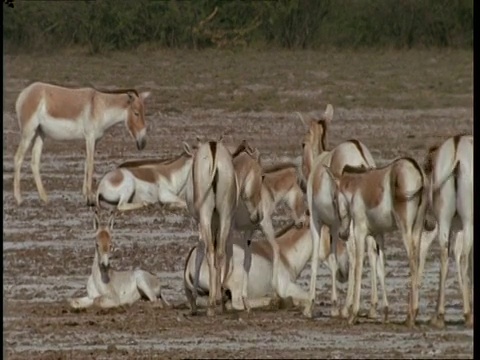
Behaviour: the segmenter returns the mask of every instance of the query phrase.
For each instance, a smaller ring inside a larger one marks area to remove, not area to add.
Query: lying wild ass
[[[229,259],[226,259],[226,248],[238,197],[238,186],[231,154],[229,152],[221,141],[211,141],[200,144],[193,156],[193,162],[186,190],[186,196],[187,208],[199,225],[199,240],[196,258],[196,274],[194,279],[195,289],[198,288],[198,278],[202,261],[207,249],[207,260],[209,267],[209,288],[212,290],[209,295],[209,306],[206,314],[210,316],[215,315],[216,300],[221,298],[221,274],[220,270]],[[192,309],[192,313],[196,313],[195,305]],[[222,300],[222,312],[225,304]],[[194,290],[194,299],[197,295]]]
[[[277,233],[275,239],[280,251],[280,259],[277,283],[278,287],[278,295],[283,298],[291,297],[296,306],[304,306],[309,300],[309,294],[302,289],[295,282],[312,256],[312,242],[308,224],[301,228],[297,228],[294,222]],[[249,304],[252,308],[268,306],[276,292],[272,287],[273,265],[273,250],[268,240],[264,239],[252,243],[252,254],[250,274],[248,281],[248,290]],[[224,278],[225,289],[230,291],[232,307],[237,310],[244,309],[242,284],[243,280],[243,267],[245,256],[243,245],[235,243],[233,247],[233,254],[229,269],[225,276],[225,269],[221,269]],[[192,295],[194,290],[193,279],[195,272],[194,261],[198,247],[193,247],[187,257],[184,272],[184,287],[187,298],[193,308],[195,299]],[[337,274],[337,279],[343,282],[347,280],[348,261],[344,243],[338,241],[338,250],[340,267]],[[209,277],[207,265],[204,260],[201,265],[200,272],[200,278],[198,292],[205,296],[209,293]],[[323,227],[321,240],[327,248],[331,243],[328,228]]]
[[[114,214],[111,215],[106,226],[99,226],[99,219],[97,213],[95,213],[94,222],[94,229],[96,230],[95,251],[91,274],[88,279],[87,284],[87,297],[73,298],[68,301],[73,308],[85,308],[94,305],[104,308],[109,308],[133,303],[143,298],[156,303],[160,299],[160,307],[170,307],[170,304],[162,297],[161,290],[161,282],[157,277],[149,272],[139,269],[127,271],[118,271],[111,269],[109,259],[113,251],[113,245],[111,232],[113,228],[114,220]]]
[[[354,296],[353,306],[349,319],[350,324],[356,322],[360,303],[361,282],[366,239],[368,235],[375,236],[383,242],[383,234],[400,228],[409,261],[411,281],[411,287],[409,297],[409,309],[406,322],[408,326],[413,326],[418,312],[418,287],[420,286],[419,269],[420,247],[427,203],[427,180],[422,170],[414,159],[404,157],[397,159],[385,166],[374,169],[366,169],[362,167],[352,167],[346,166],[338,183],[338,188],[336,200],[340,221],[339,236],[344,239],[348,239],[351,225],[355,241],[356,255],[355,263]]]
[[[448,269],[448,250],[450,246],[449,239],[451,232],[460,232],[456,239],[455,250],[455,256],[458,279],[463,298],[465,322],[467,326],[473,326],[473,315],[471,307],[471,285],[468,272],[473,243],[473,135],[457,135],[447,139],[439,146],[430,147],[425,164],[425,171],[430,177],[430,204],[439,226],[438,238],[441,250],[441,261],[437,313],[432,319],[432,323],[438,326],[444,327],[445,301],[445,286]]]
[[[51,138],[55,140],[67,140],[86,139],[86,152],[85,173],[83,185],[83,193],[89,204],[93,203],[92,181],[93,177],[95,145],[97,141],[103,137],[105,131],[115,124],[124,121],[127,128],[132,137],[136,140],[137,148],[142,151],[146,144],[146,128],[144,110],[144,100],[149,96],[151,92],[143,92],[139,94],[135,89],[123,90],[101,91],[91,88],[79,88],[73,89],[45,83],[35,82],[21,91],[16,102],[16,111],[21,133],[21,139],[14,160],[14,195],[18,205],[22,202],[20,187],[20,171],[26,152],[33,140],[31,166],[33,175],[40,198],[46,203],[48,198],[42,183],[40,173],[40,159],[45,138]]]
[[[184,193],[189,173],[190,173],[193,159],[191,150],[188,144],[184,143],[184,150],[179,156],[169,159],[151,159],[127,161],[121,164],[115,169],[105,174],[98,185],[96,197],[97,207],[102,201],[107,203],[116,205],[118,210],[134,210],[158,202],[163,205],[168,204],[173,207],[178,208],[186,208],[186,203],[184,199]]]

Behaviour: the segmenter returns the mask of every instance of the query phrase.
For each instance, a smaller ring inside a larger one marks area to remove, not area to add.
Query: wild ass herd
[[[96,232],[95,255],[85,297],[70,299],[70,306],[80,308],[95,305],[107,308],[135,302],[141,298],[171,306],[162,296],[160,279],[144,270],[116,271],[110,267],[109,258],[113,250],[112,231],[115,212],[111,214],[107,226],[100,226],[97,209],[114,206],[118,211],[133,210],[155,203],[185,210],[197,221],[199,241],[186,258],[184,274],[185,293],[193,314],[197,311],[197,296],[208,295],[207,315],[214,315],[219,301],[223,312],[227,307],[248,310],[290,297],[294,304],[303,308],[303,314],[311,318],[315,299],[318,261],[326,262],[331,272],[332,315],[346,317],[351,325],[358,320],[363,262],[366,247],[368,252],[372,287],[370,317],[375,317],[378,303],[377,276],[382,289],[383,320],[387,322],[389,306],[385,286],[384,234],[400,229],[409,262],[410,278],[407,325],[413,327],[417,316],[422,275],[428,250],[435,236],[439,239],[441,258],[439,294],[436,313],[431,322],[438,326],[444,326],[445,302],[445,285],[450,245],[453,241],[459,283],[463,299],[466,326],[473,326],[472,295],[473,251],[473,135],[453,135],[428,151],[422,168],[413,158],[400,157],[378,168],[370,151],[360,140],[352,139],[329,149],[327,141],[334,111],[330,103],[321,116],[296,114],[308,130],[302,143],[301,166],[293,163],[262,166],[259,151],[244,140],[235,148],[228,147],[220,140],[200,141],[194,146],[184,143],[182,154],[170,159],[149,159],[126,161],[103,176],[94,195],[92,188],[95,144],[111,126],[123,121],[141,151],[146,145],[145,101],[151,93],[132,90],[101,91],[91,88],[74,89],[36,82],[24,89],[17,98],[16,110],[21,132],[21,139],[14,160],[14,195],[18,205],[22,202],[20,187],[20,169],[26,152],[32,143],[32,171],[41,200],[49,202],[40,175],[40,160],[44,139],[48,137],[58,140],[86,139],[86,155],[83,193],[88,204],[95,205],[94,228]],[[273,212],[282,201],[291,209],[292,224],[276,233],[272,224]],[[312,268],[309,292],[305,291],[294,282],[311,259]],[[344,307],[339,308],[336,280],[349,283]],[[266,239],[252,242],[253,232],[261,229]],[[232,228],[243,233],[240,242],[231,240]]]

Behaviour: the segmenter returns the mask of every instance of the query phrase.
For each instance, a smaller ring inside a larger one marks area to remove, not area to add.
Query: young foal
[[[186,203],[184,199],[184,192],[191,167],[193,159],[191,150],[188,144],[184,143],[184,151],[178,156],[174,158],[165,160],[153,159],[127,161],[121,164],[115,169],[105,174],[98,185],[96,197],[97,206],[103,201],[108,203],[117,205],[117,209],[121,211],[137,209],[158,202],[161,204],[171,204],[172,207],[181,208],[186,208]]]
[[[437,313],[432,319],[432,323],[440,327],[444,327],[445,299],[445,285],[448,269],[448,253],[450,246],[449,239],[451,232],[458,232],[455,247],[455,257],[457,268],[458,279],[463,298],[465,322],[467,326],[473,326],[473,314],[471,308],[471,296],[470,283],[468,271],[473,240],[473,135],[457,135],[449,138],[440,145],[430,148],[425,164],[425,171],[430,177],[430,205],[437,220],[439,229],[438,236],[441,252],[441,261]]]
[[[113,228],[114,218],[113,213],[109,219],[107,226],[99,226],[99,221],[97,213],[95,213],[94,222],[94,229],[96,230],[95,253],[92,268],[92,272],[88,279],[87,286],[87,297],[69,299],[70,305],[74,308],[85,308],[94,305],[104,308],[108,308],[115,307],[126,304],[132,304],[142,298],[156,303],[159,298],[161,307],[170,307],[170,304],[162,297],[161,290],[161,282],[156,276],[146,271],[138,269],[127,271],[118,271],[111,269],[109,259],[113,249],[113,243],[111,237],[111,232]]]
[[[266,238],[252,243],[252,257],[248,287],[249,305],[254,308],[268,305],[272,299],[272,295],[276,293],[283,298],[292,297],[294,304],[298,306],[305,306],[309,299],[309,294],[294,282],[298,277],[312,257],[312,242],[307,218],[305,226],[298,229],[293,222],[275,235],[275,241],[278,245],[280,252],[280,259],[277,283],[279,288],[276,292],[272,287],[273,265],[273,250]],[[245,256],[244,247],[238,244],[234,244],[232,261],[226,275],[222,268],[225,289],[230,291],[233,308],[239,310],[244,309],[242,285],[243,279],[243,265]],[[187,298],[193,309],[195,300],[192,295],[194,290],[193,279],[195,272],[194,261],[198,247],[193,247],[187,257],[184,272],[184,287]],[[344,243],[339,241],[337,249],[340,267],[337,274],[337,280],[346,281],[348,269],[348,260]],[[198,292],[206,296],[209,292],[209,278],[207,265],[204,260],[201,265],[199,287]],[[327,248],[331,243],[328,227],[323,227],[321,240]]]
[[[48,198],[40,177],[40,159],[45,138],[51,138],[55,140],[65,140],[86,139],[86,152],[85,173],[83,187],[83,193],[89,204],[93,203],[92,181],[93,177],[95,145],[97,141],[103,137],[105,131],[115,124],[123,121],[132,137],[136,140],[137,147],[140,151],[146,146],[146,128],[144,110],[144,100],[149,96],[150,92],[139,93],[135,90],[100,91],[92,88],[81,88],[73,89],[40,82],[35,82],[23,90],[19,95],[16,102],[16,111],[21,133],[21,139],[14,160],[14,195],[18,205],[22,202],[20,187],[20,171],[26,152],[33,140],[31,166],[33,175],[40,198],[46,203]]]

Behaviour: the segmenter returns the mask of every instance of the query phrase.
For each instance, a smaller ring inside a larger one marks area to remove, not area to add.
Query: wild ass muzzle
[[[365,248],[365,240],[368,235],[376,236],[378,242],[383,243],[383,234],[399,229],[406,249],[410,267],[411,285],[409,297],[409,307],[406,323],[409,327],[414,326],[418,310],[418,289],[420,285],[419,266],[421,239],[424,223],[427,204],[428,186],[427,180],[421,168],[414,159],[405,157],[397,159],[385,166],[374,169],[366,169],[362,167],[352,167],[346,166],[338,183],[337,205],[340,219],[339,236],[346,240],[352,231],[355,240],[356,260],[355,258],[354,300],[349,319],[350,324],[356,323],[360,302],[361,281]]]
[[[95,145],[98,140],[102,138],[106,130],[118,123],[123,121],[132,137],[136,140],[137,149],[142,150],[146,144],[146,128],[144,110],[144,102],[151,92],[138,93],[135,89],[127,90],[100,91],[93,88],[78,88],[74,89],[40,82],[35,82],[21,91],[16,102],[16,111],[21,133],[21,139],[14,160],[14,195],[18,206],[22,203],[20,184],[20,173],[25,154],[33,141],[32,149],[31,168],[40,198],[47,204],[48,198],[40,177],[40,160],[45,138],[51,138],[55,140],[75,140],[86,139],[86,151],[85,172],[83,186],[83,193],[89,205],[94,204],[94,195],[92,191]]]
[[[263,307],[269,305],[277,292],[282,299],[291,297],[295,306],[305,306],[309,299],[309,294],[294,282],[303,270],[312,256],[312,246],[311,235],[307,218],[304,228],[296,228],[294,221],[275,234],[275,239],[280,251],[280,259],[277,283],[279,288],[275,291],[272,287],[273,265],[273,249],[266,238],[252,243],[251,248],[251,260],[250,275],[248,279],[248,301],[251,308]],[[225,287],[230,293],[232,309],[239,310],[244,308],[242,287],[245,256],[243,244],[234,243],[232,259],[228,272],[223,269]],[[197,248],[195,245],[190,251],[186,260],[184,272],[184,287],[186,296],[192,308],[194,299],[192,295],[194,290],[193,279],[195,272],[194,260],[196,256]],[[344,243],[339,241],[337,251],[339,255],[339,279],[346,278],[348,270],[348,259]],[[209,294],[209,279],[207,263],[203,261],[201,265],[198,292],[205,296]],[[322,231],[321,241],[327,247],[331,245],[331,239],[328,228],[324,227]]]
[[[221,269],[230,261],[226,257],[226,251],[227,241],[231,230],[234,213],[237,205],[238,193],[238,185],[231,155],[221,141],[210,141],[203,144],[199,140],[199,145],[193,156],[193,162],[186,190],[187,208],[199,225],[199,240],[196,258],[196,273],[194,281],[197,290],[200,266],[207,250],[207,260],[209,267],[210,292],[209,297],[209,305],[207,311],[208,316],[215,316],[216,299],[222,300],[221,287]],[[196,314],[196,307],[192,307],[192,314]],[[221,301],[223,312],[225,303]],[[195,291],[194,297],[198,296]]]
[[[111,215],[106,226],[100,226],[100,221],[97,212],[95,212],[94,219],[94,228],[96,232],[95,247],[95,254],[90,275],[87,282],[87,297],[73,298],[69,300],[71,307],[76,308],[85,308],[94,305],[103,308],[110,308],[128,304],[132,304],[142,298],[156,303],[160,300],[159,304],[162,308],[171,306],[163,297],[161,293],[161,282],[158,277],[149,272],[139,269],[127,271],[117,271],[112,269],[110,265],[110,258],[114,249],[111,232],[112,232],[114,223],[114,214]]]
[[[138,209],[158,202],[162,205],[167,205],[173,208],[186,208],[185,195],[184,194],[193,159],[192,151],[188,144],[184,143],[184,150],[180,155],[169,159],[149,159],[128,161],[121,164],[115,169],[105,174],[98,185],[96,196],[96,202],[98,207],[102,203],[116,205],[117,209],[121,211],[132,210]]]
[[[472,289],[473,284],[469,278],[469,267],[473,267],[472,255],[473,235],[473,135],[457,135],[449,138],[438,146],[431,147],[427,155],[424,168],[430,180],[429,193],[429,204],[438,223],[438,238],[440,246],[441,262],[439,278],[439,288],[436,314],[432,318],[431,322],[438,327],[444,327],[445,303],[445,287],[448,270],[448,260],[451,238],[457,238],[454,248],[458,279],[463,299],[465,324],[469,327],[473,326],[472,297]]]

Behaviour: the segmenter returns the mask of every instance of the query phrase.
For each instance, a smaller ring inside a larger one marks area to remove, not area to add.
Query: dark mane
[[[136,89],[115,89],[111,90],[107,89],[100,89],[93,87],[96,91],[106,94],[126,94],[131,92],[135,94],[138,98],[139,97],[139,93],[138,92]]]
[[[124,162],[117,166],[117,168],[131,168],[143,166],[148,165],[155,165],[162,164],[167,165],[172,163],[184,156],[187,153],[183,152],[181,154],[175,157],[171,158],[156,159],[154,158],[149,159],[129,160]]]
[[[232,158],[234,158],[241,154],[239,153],[245,152],[249,147],[247,142],[245,141],[247,140],[243,140],[242,142],[232,154]]]
[[[290,230],[295,226],[295,221],[291,221],[291,222],[286,225],[286,226],[275,233],[275,238],[281,237],[282,236]]]
[[[266,174],[271,173],[282,170],[290,168],[296,168],[297,166],[293,163],[282,163],[278,164],[275,164],[263,167],[263,173]]]
[[[370,169],[364,166],[365,165],[356,166],[352,166],[347,164],[347,165],[344,166],[341,173],[342,175],[345,173],[358,174],[362,174],[369,170]]]

